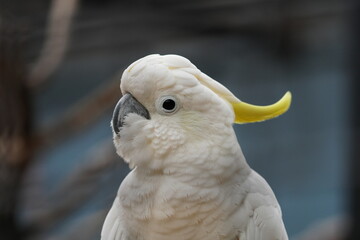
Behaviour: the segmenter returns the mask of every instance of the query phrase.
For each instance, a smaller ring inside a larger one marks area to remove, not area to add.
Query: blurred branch
[[[15,221],[15,210],[17,206],[20,182],[22,179],[25,168],[30,161],[31,153],[30,139],[31,129],[31,116],[28,90],[25,85],[25,76],[24,72],[25,66],[22,56],[22,43],[20,40],[21,33],[15,28],[6,28],[7,24],[2,24],[0,30],[0,128],[0,224],[0,235],[5,239],[20,239],[19,229]]]
[[[84,164],[80,164],[61,184],[42,204],[35,203],[31,204],[38,207],[30,209],[28,215],[30,220],[31,218],[29,229],[31,231],[42,233],[44,229],[49,229],[60,222],[65,218],[81,208],[97,194],[104,185],[107,176],[111,175],[113,170],[123,165],[125,166],[116,154],[111,140],[107,140],[102,143],[97,145],[89,150],[86,154],[83,161]],[[113,200],[115,192],[111,191],[111,195],[102,197],[107,203],[111,203]],[[38,198],[31,195],[29,197],[33,202],[38,201]],[[101,226],[101,222],[105,219],[101,219],[96,223]]]
[[[70,28],[72,20],[77,8],[78,0],[52,0],[50,11],[48,18],[48,23],[47,28],[46,39],[43,48],[39,57],[30,70],[29,77],[29,85],[32,87],[37,86],[44,82],[56,69],[62,60],[65,52],[67,48],[70,32]]]
[[[105,218],[108,212],[108,209],[101,209],[103,210],[98,210],[94,212],[87,214],[87,216],[83,219],[74,223],[70,231],[63,232],[63,231],[58,234],[59,235],[53,236],[51,238],[51,240],[58,240],[81,239],[99,239],[101,231],[102,226]],[[80,230],[81,229],[86,229],[86,231]]]
[[[112,79],[111,81],[104,86],[101,86],[93,92],[83,98],[70,109],[68,110],[59,117],[57,121],[50,126],[44,127],[36,137],[35,139],[37,147],[47,147],[58,142],[71,135],[79,132],[101,117],[104,113],[112,108],[120,97],[121,95],[119,88],[119,80],[121,76],[121,73],[117,73]]]

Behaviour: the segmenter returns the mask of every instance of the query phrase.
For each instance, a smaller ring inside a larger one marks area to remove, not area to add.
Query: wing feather
[[[101,236],[101,240],[125,240],[124,235],[123,228],[121,223],[120,214],[120,209],[119,200],[117,196],[112,207],[109,212],[106,218],[102,229]]]
[[[240,240],[289,240],[278,208],[274,206],[262,206],[255,209],[254,213],[249,222],[247,226],[246,232],[240,237]]]

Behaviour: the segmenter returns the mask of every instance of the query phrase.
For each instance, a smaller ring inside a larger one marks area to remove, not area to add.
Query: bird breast
[[[180,240],[206,240],[218,239],[230,240],[235,239],[239,232],[239,223],[231,223],[235,213],[249,216],[248,212],[239,213],[238,208],[242,201],[240,198],[232,196],[235,185],[230,184],[226,184],[216,187],[208,187],[185,184],[169,177],[149,177],[142,179],[136,178],[136,168],[124,181],[120,189],[119,195],[122,209],[127,219],[126,228],[132,232],[134,239],[149,240],[161,240],[165,239]],[[128,194],[122,194],[122,190]]]

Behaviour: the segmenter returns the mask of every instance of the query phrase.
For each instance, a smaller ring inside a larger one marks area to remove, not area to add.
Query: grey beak
[[[148,110],[129,93],[124,94],[117,104],[114,110],[112,121],[112,125],[113,131],[117,134],[119,134],[120,130],[124,123],[124,118],[130,113],[134,113],[144,117],[145,118],[150,120],[150,116]]]

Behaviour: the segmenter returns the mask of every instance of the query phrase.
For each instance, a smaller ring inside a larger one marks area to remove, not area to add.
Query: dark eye
[[[173,111],[175,109],[176,105],[175,101],[172,99],[165,99],[162,104],[163,109],[166,111]]]
[[[156,102],[156,106],[158,113],[162,114],[163,115],[167,115],[175,113],[179,108],[180,103],[179,102],[177,98],[173,96],[161,96]]]

